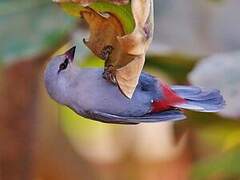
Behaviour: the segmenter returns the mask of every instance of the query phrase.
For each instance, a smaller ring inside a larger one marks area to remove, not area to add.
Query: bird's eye
[[[67,68],[69,62],[70,61],[66,58],[64,62],[59,65],[59,68],[58,73],[63,70]]]

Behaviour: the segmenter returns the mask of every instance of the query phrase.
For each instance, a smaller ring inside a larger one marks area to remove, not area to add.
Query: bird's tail
[[[198,87],[190,86],[172,86],[171,89],[176,92],[176,94],[186,100],[184,103],[178,104],[174,106],[174,107],[186,109],[203,112],[217,112],[224,108],[225,102],[222,95],[221,95],[219,90],[205,90]]]

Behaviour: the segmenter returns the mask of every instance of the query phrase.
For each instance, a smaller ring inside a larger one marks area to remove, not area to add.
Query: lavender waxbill
[[[218,90],[207,90],[193,86],[170,86],[162,82],[158,78],[143,72],[140,77],[139,82],[131,99],[128,98],[123,95],[117,86],[109,82],[102,77],[103,69],[99,68],[79,68],[74,62],[75,46],[63,54],[52,58],[47,66],[45,73],[45,85],[49,96],[59,103],[67,106],[81,116],[91,119],[107,123],[124,124],[133,124],[178,120],[185,119],[182,109],[204,112],[218,112],[223,108],[225,103],[223,98]]]

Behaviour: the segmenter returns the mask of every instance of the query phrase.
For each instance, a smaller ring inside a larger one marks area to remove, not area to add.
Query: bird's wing
[[[157,113],[149,113],[143,116],[138,117],[130,116],[123,116],[115,115],[107,113],[97,111],[89,112],[86,113],[89,118],[97,120],[105,123],[122,124],[130,124],[149,123],[154,122],[169,121],[173,121],[185,119],[185,117],[183,113],[179,110],[175,109],[177,110],[170,110]]]
[[[131,2],[132,12],[134,17],[135,23],[135,28],[133,32],[129,34],[125,33],[123,26],[117,17],[110,13],[106,14],[102,14],[97,12],[90,8],[85,8],[85,11],[80,12],[82,16],[89,25],[90,31],[90,35],[89,39],[84,41],[87,47],[92,50],[92,52],[100,58],[105,60],[105,78],[113,83],[117,84],[123,94],[129,98],[132,98],[133,94],[138,83],[139,77],[141,73],[145,60],[145,54],[152,39],[153,27],[152,12],[153,14],[152,5],[152,0],[132,0]]]

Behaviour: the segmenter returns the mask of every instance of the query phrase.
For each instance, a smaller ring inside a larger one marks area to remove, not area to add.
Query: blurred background
[[[155,0],[155,29],[154,40],[147,57],[145,70],[159,77],[170,84],[192,84],[212,88],[220,89],[226,100],[226,108],[218,114],[207,114],[187,112],[188,119],[177,122],[167,122],[152,124],[143,124],[134,126],[110,125],[96,122],[79,117],[67,108],[59,105],[49,98],[43,84],[43,74],[46,63],[53,54],[62,52],[73,45],[77,45],[77,57],[80,67],[102,67],[103,62],[92,55],[88,49],[82,45],[82,39],[88,36],[87,27],[81,20],[71,17],[63,12],[59,6],[48,0],[0,0],[0,180],[93,180],[97,179],[108,180],[190,180],[200,179],[223,180],[240,179],[240,52],[240,33],[239,12],[240,0]]]

